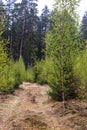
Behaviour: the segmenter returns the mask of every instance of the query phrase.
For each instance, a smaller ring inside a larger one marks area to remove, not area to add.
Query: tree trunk
[[[23,43],[24,37],[24,32],[26,19],[26,5],[25,3],[24,10],[24,17],[22,29],[22,31],[21,42],[20,47],[20,51],[19,60],[22,54]]]

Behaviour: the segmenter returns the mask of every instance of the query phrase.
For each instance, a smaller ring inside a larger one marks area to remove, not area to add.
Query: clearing
[[[87,130],[87,101],[74,101],[76,100],[68,101],[66,103],[66,108],[64,112],[63,111],[63,106],[62,102],[56,102],[51,99],[47,94],[48,90],[50,89],[49,86],[45,85],[41,85],[34,83],[28,83],[24,82],[22,85],[20,85],[19,89],[15,91],[15,93],[11,95],[0,95],[0,130]]]

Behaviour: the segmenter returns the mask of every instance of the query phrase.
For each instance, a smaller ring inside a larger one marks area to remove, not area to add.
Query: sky
[[[54,0],[38,0],[38,6],[39,14],[41,14],[41,12],[45,5],[47,5],[50,10],[52,10],[52,7]],[[85,12],[86,10],[87,12],[87,0],[81,0],[80,5],[78,9],[78,13],[80,17],[80,21],[81,20]],[[21,0],[17,0],[19,1]]]
[[[81,20],[83,15],[84,15],[85,11],[87,11],[87,0],[81,0],[80,5],[78,10],[80,17]]]
[[[46,4],[51,11],[52,7],[54,0],[38,0],[38,4],[39,14],[40,14],[42,9],[43,9]]]
[[[42,9],[43,9],[45,5],[48,5],[48,8],[51,9],[52,9],[52,7],[54,0],[39,0],[38,4],[39,14],[40,14]],[[77,12],[79,15],[80,17],[80,21],[81,20],[85,12],[86,10],[87,12],[87,0],[81,0],[80,5]]]

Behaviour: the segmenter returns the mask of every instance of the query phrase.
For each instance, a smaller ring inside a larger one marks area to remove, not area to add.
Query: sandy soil
[[[80,101],[70,101],[66,102],[66,108],[64,112],[63,111],[63,105],[61,102],[57,102],[53,101],[50,98],[47,94],[50,88],[46,85],[42,86],[37,84],[27,83],[24,82],[22,85],[20,85],[19,89],[15,91],[16,92],[12,95],[0,95],[0,130],[87,130],[87,103],[86,101],[81,103]]]

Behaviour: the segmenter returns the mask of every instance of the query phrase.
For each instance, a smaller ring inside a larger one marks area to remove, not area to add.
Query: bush
[[[37,63],[34,68],[35,80],[37,82],[42,84],[45,83],[52,84],[52,82],[54,78],[53,76],[55,72],[54,71],[54,64],[52,60],[53,59],[45,59],[47,60],[43,60]]]
[[[4,44],[1,44],[2,43],[4,42],[1,40],[0,43],[0,91],[6,92],[13,91],[13,86],[12,86],[14,82],[15,77],[14,79],[13,74],[10,70],[10,66],[9,68],[10,62],[8,58],[8,56],[3,46],[2,45]]]
[[[82,51],[81,55],[80,53],[79,56],[76,58],[74,68],[74,72],[76,76],[76,78],[77,76],[80,82],[78,92],[78,96],[80,99],[84,99],[87,98],[87,50],[83,50],[85,51]]]
[[[3,92],[7,93],[12,92],[14,91],[14,87],[15,79],[14,73],[10,68],[9,66],[6,66],[6,68],[4,68],[3,72],[0,79],[0,91]]]
[[[5,65],[4,69],[2,71],[2,75],[0,79],[0,91],[6,93],[14,92],[15,89],[18,88],[19,85],[24,81],[34,82],[35,78],[34,73],[34,69],[29,67],[26,71],[25,66],[22,58],[21,56],[20,60],[15,62],[9,61],[9,65]]]
[[[16,76],[18,78],[19,82],[25,81],[26,79],[26,71],[24,63],[22,57],[18,60],[20,61],[16,61],[14,64],[15,77]]]
[[[0,80],[0,91],[3,92],[7,92],[5,93],[13,92],[17,87],[18,89],[18,87],[22,82],[23,81],[27,80],[26,79],[26,73],[25,66],[23,62],[22,57],[20,60],[15,63],[10,61],[8,66],[7,64],[3,70],[3,73]]]
[[[4,17],[2,17],[3,19],[0,20],[0,91],[6,93],[13,92],[16,87],[18,87],[18,86],[22,81],[26,79],[26,72],[24,64],[22,59],[21,57],[19,61],[15,63],[11,61],[8,57],[9,57],[9,53],[8,55],[7,51],[8,53],[7,46],[8,41],[2,37],[2,35],[4,31],[4,24],[3,20],[4,21]]]
[[[35,82],[37,82],[43,84],[47,83],[51,88],[51,92],[50,90],[49,94],[52,98],[56,100],[60,100],[61,102],[62,98],[62,93],[64,88],[65,98],[65,100],[72,99],[72,98],[76,98],[78,97],[80,82],[79,78],[75,75],[73,69],[72,65],[64,66],[66,67],[62,69],[64,69],[64,83],[63,81],[64,85],[64,87],[62,90],[61,77],[61,72],[59,64],[59,62],[55,62],[55,59],[49,58],[45,59],[47,60],[43,60],[40,62],[38,62],[34,68],[35,78]]]
[[[26,71],[26,81],[30,82],[34,82],[35,77],[34,74],[34,70],[32,66],[32,68],[28,67],[28,69]]]

